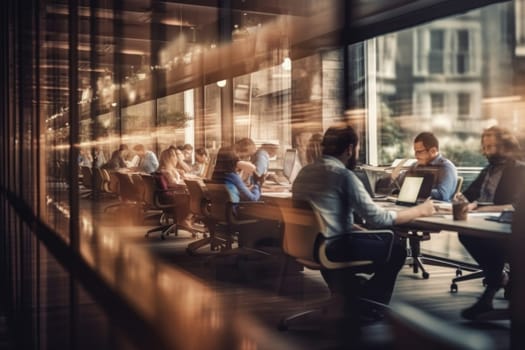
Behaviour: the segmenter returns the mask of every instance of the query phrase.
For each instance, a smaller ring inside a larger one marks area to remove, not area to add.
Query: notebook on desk
[[[406,176],[404,180],[399,193],[395,200],[395,204],[405,206],[414,206],[428,198],[431,192],[432,186],[433,178],[426,176]]]

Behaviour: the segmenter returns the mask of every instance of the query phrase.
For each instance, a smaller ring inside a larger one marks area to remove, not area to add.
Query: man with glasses
[[[423,173],[425,168],[434,175],[433,185],[430,196],[433,199],[445,201],[451,201],[455,193],[457,185],[457,171],[455,165],[449,160],[442,156],[439,150],[439,142],[433,133],[427,132],[422,132],[415,137],[413,147],[416,160],[416,164],[400,176],[399,171],[394,170],[391,176],[391,182],[401,184],[407,175],[415,175]]]
[[[481,139],[482,151],[489,163],[467,189],[462,194],[470,201],[469,210],[488,211],[500,211],[506,209],[512,209],[517,203],[524,190],[525,178],[525,163],[519,160],[521,150],[517,139],[506,129],[494,126],[483,131]],[[462,317],[468,319],[477,319],[483,314],[493,309],[493,299],[497,291],[502,287],[508,288],[508,277],[503,271],[504,265],[508,260],[507,252],[508,248],[504,240],[476,237],[459,233],[459,240],[483,270],[486,286],[485,290],[477,302],[461,312]],[[482,201],[485,205],[481,206]]]

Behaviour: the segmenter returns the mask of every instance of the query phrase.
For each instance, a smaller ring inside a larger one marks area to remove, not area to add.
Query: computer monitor
[[[292,173],[295,160],[297,155],[296,150],[292,149],[287,149],[284,155],[283,164],[283,174],[289,179]]]
[[[301,167],[298,160],[297,153],[296,149],[288,149],[285,153],[283,163],[283,175],[287,178],[290,183],[293,183]]]

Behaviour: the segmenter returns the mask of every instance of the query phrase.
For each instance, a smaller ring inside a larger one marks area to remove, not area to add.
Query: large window
[[[501,40],[506,20],[514,16],[514,6],[510,3],[500,3],[369,40],[364,42],[366,49],[362,51],[361,58],[355,56],[360,51],[350,48],[350,67],[357,65],[361,67],[352,69],[357,72],[364,68],[366,79],[365,90],[360,94],[365,100],[367,127],[367,142],[378,144],[376,151],[374,145],[368,144],[368,161],[387,164],[400,157],[414,157],[412,150],[412,139],[421,131],[431,131],[441,140],[441,152],[459,166],[482,166],[486,163],[479,149],[480,135],[484,128],[497,124],[508,128],[515,132],[523,139],[525,114],[525,108],[521,94],[522,78],[518,71],[525,62],[522,57],[515,53],[515,42]],[[352,90],[350,98],[357,101],[356,90]]]

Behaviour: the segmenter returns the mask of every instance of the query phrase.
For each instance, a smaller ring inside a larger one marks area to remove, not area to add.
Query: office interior
[[[412,140],[420,131],[431,131],[440,139],[440,151],[456,165],[466,188],[486,163],[480,151],[480,135],[485,128],[498,124],[512,130],[525,148],[525,1],[485,0],[316,0],[145,1],[133,0],[7,0],[2,3],[1,105],[2,109],[1,172],[1,313],[5,348],[58,349],[66,348],[171,349],[318,349],[333,346],[330,336],[315,333],[280,332],[276,328],[277,315],[291,314],[329,295],[318,272],[306,271],[294,286],[293,302],[274,291],[275,273],[259,284],[220,279],[207,258],[217,253],[205,247],[190,256],[184,247],[203,236],[182,231],[177,235],[144,237],[145,231],[160,224],[133,210],[104,211],[107,206],[119,204],[118,196],[87,188],[78,157],[97,148],[107,161],[120,144],[142,144],[157,154],[171,145],[189,144],[215,155],[219,148],[249,136],[258,145],[269,143],[280,145],[270,168],[280,175],[288,150],[293,149],[299,162],[309,138],[338,123],[349,123],[357,129],[361,138],[359,161],[372,168],[388,167],[400,159],[413,158]],[[483,288],[479,281],[464,288],[471,293],[462,302],[448,290],[453,268],[441,267],[426,280],[407,268],[395,299],[411,304],[411,298],[426,299],[425,292],[440,302],[416,303],[416,320],[452,323],[438,311],[448,303],[469,306]],[[473,326],[460,320],[458,308],[453,322],[459,335],[479,336],[483,346],[522,349],[525,304],[514,299],[509,320]],[[461,247],[454,232],[445,232],[421,243],[422,254],[470,264],[474,262]],[[368,347],[395,346],[396,333],[386,324],[365,334]],[[515,295],[524,295],[519,272],[516,276]],[[517,237],[515,247],[524,246],[525,240]]]

